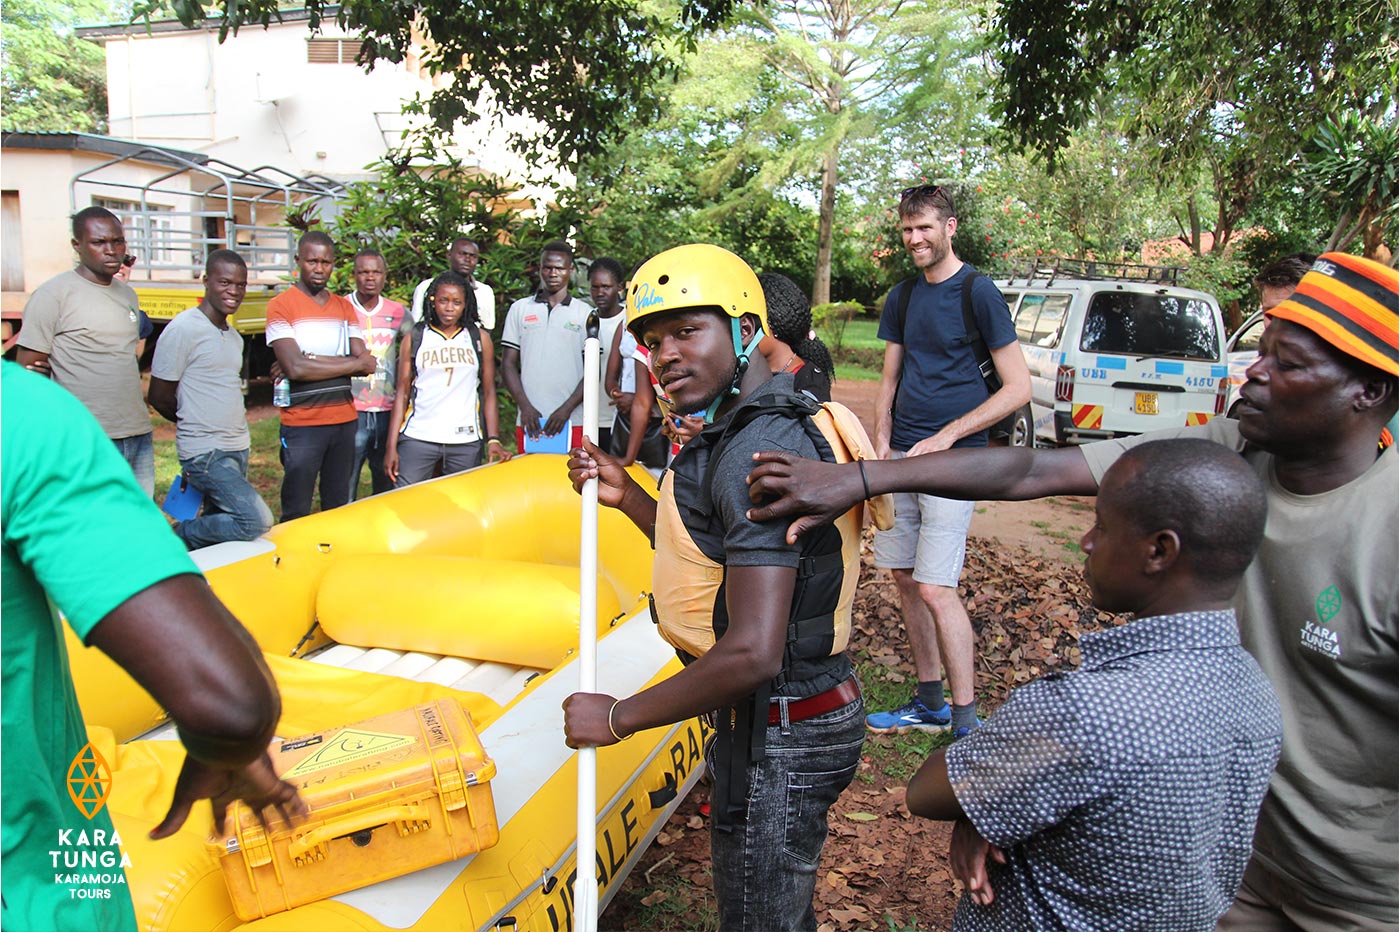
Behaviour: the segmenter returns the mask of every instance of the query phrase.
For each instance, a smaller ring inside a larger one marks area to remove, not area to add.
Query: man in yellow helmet
[[[794,391],[791,374],[774,375],[756,348],[767,326],[760,282],[744,261],[719,247],[691,244],[661,253],[638,270],[627,291],[627,326],[650,353],[654,374],[678,411],[705,411],[706,426],[678,455],[663,479],[659,502],[633,480],[613,459],[586,442],[570,456],[570,476],[576,487],[597,476],[599,502],[620,509],[655,541],[654,610],[661,632],[687,665],[681,673],[628,699],[579,692],[565,702],[566,739],[571,747],[609,745],[636,732],[716,711],[716,737],[708,754],[714,778],[711,836],[714,884],[722,930],[816,929],[812,893],[830,806],[855,775],[863,739],[863,702],[845,651],[858,558],[848,527],[796,545],[786,542],[783,522],[753,523],[744,516],[749,503],[745,479],[755,451],[774,447],[828,460],[836,454],[812,425],[815,403]]]

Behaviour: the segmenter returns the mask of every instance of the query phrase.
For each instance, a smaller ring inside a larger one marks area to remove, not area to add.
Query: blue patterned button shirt
[[[989,930],[1160,930],[1164,932],[1209,932],[1232,902],[1249,857],[1256,817],[1282,744],[1282,722],[1275,694],[1254,659],[1241,648],[1233,611],[1160,615],[1082,637],[1080,670],[1049,674],[1017,690],[979,730],[948,748],[948,775],[961,806],[980,834],[1006,852],[1007,866],[987,863],[995,901],[984,908],[963,895],[955,913],[954,932]]]

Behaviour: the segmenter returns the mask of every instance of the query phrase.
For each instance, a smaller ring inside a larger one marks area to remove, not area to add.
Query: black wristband
[[[858,459],[857,462],[863,484],[865,501],[871,499],[871,492],[864,467],[864,463],[863,459]]]

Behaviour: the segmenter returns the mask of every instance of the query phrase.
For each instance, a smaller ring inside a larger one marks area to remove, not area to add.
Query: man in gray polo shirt
[[[550,242],[543,248],[539,268],[541,286],[534,295],[515,301],[507,312],[501,339],[503,381],[517,404],[517,446],[524,452],[524,437],[555,436],[569,423],[572,429],[568,442],[570,449],[582,442],[582,418],[584,325],[590,308],[568,292],[573,258],[571,246],[561,241]]]
[[[25,306],[16,362],[31,370],[45,374],[76,396],[98,421],[133,470],[142,489],[154,495],[154,458],[150,417],[142,398],[137,352],[140,311],[135,290],[115,277],[126,254],[126,241],[120,220],[105,208],[88,207],[72,217],[72,245],[79,258],[79,266],[40,285]]]
[[[244,259],[228,249],[212,251],[206,263],[204,298],[199,305],[176,316],[161,335],[155,350],[148,401],[161,415],[177,424],[176,446],[184,477],[205,496],[201,516],[175,524],[174,531],[191,550],[217,543],[255,539],[270,528],[274,519],[269,508],[247,479],[250,439],[240,382],[243,351],[242,336],[229,325],[229,317],[237,311],[246,293],[247,271]]]

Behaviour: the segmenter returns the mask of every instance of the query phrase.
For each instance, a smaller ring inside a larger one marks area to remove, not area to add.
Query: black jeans
[[[341,424],[327,425],[281,427],[280,457],[284,468],[284,478],[281,491],[282,522],[309,515],[318,477],[320,481],[320,503],[323,511],[342,506],[349,501],[350,482],[355,460],[355,440],[357,422],[353,420]]]

